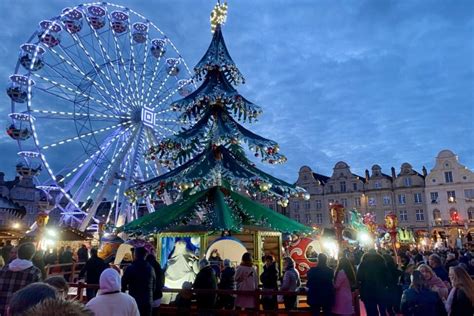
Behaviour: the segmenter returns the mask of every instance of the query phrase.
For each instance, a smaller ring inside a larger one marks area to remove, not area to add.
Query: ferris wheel
[[[21,47],[14,74],[10,76],[7,93],[11,99],[11,124],[7,129],[8,135],[18,142],[20,156],[27,168],[37,171],[42,167],[42,175],[36,177],[37,184],[49,197],[52,209],[61,211],[61,223],[78,227],[83,230],[100,221],[111,222],[118,226],[138,216],[138,206],[128,201],[124,194],[128,187],[160,173],[160,167],[155,163],[144,158],[145,151],[151,146],[159,144],[162,139],[178,131],[183,127],[177,119],[178,115],[170,106],[173,101],[190,93],[194,87],[189,69],[172,41],[152,22],[129,8],[105,2],[97,2],[64,9],[59,16],[40,22],[38,28]],[[96,212],[104,200],[111,201],[111,206],[105,218],[96,219]],[[146,207],[150,212],[154,211],[153,201],[147,200]]]

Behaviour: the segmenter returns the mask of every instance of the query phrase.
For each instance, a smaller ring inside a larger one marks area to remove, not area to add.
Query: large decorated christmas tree
[[[266,163],[277,164],[285,162],[286,158],[281,154],[277,143],[253,133],[241,124],[255,122],[262,112],[261,108],[245,98],[233,87],[244,83],[244,78],[232,59],[226,47],[222,33],[221,25],[225,17],[225,5],[218,4],[210,17],[217,23],[213,28],[213,37],[209,48],[194,69],[196,81],[203,81],[196,90],[172,105],[174,110],[182,112],[181,121],[189,123],[190,127],[164,141],[158,146],[150,148],[147,154],[149,161],[175,167],[171,171],[131,188],[128,194],[131,199],[139,199],[144,197],[161,198],[167,194],[173,195],[177,202],[136,220],[123,227],[127,231],[135,231],[144,233],[163,230],[178,225],[188,225],[198,223],[210,231],[239,231],[245,224],[284,232],[309,231],[308,227],[298,223],[252,200],[257,195],[277,200],[280,205],[287,207],[289,196],[309,197],[305,191],[256,168],[254,163],[247,158],[243,145],[245,144],[252,153]]]

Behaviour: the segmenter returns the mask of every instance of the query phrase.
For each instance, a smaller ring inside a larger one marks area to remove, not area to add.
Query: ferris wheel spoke
[[[174,65],[167,73],[165,78],[163,80],[161,84],[154,95],[153,96],[149,103],[149,104],[153,104],[158,96],[165,85],[175,67]]]
[[[32,74],[38,78],[42,79],[42,80],[54,85],[56,88],[59,87],[65,90],[74,95],[79,95],[86,98],[96,102],[111,110],[112,112],[116,113],[117,109],[113,107],[113,106],[98,99],[90,95],[78,90],[76,90],[63,84],[48,78],[36,73]],[[51,88],[45,89],[44,89],[37,87],[37,88],[47,92]],[[73,99],[69,101],[74,103]],[[64,94],[68,95],[68,92]]]
[[[70,138],[64,139],[60,141],[47,145],[41,147],[42,150],[44,150],[62,145],[85,138],[86,137],[99,134],[119,127],[124,126],[131,123],[128,121],[126,122],[122,122],[122,123],[107,127],[96,130]]]
[[[150,41],[146,40],[144,46],[144,53],[143,68],[140,76],[141,80],[141,93],[139,94],[142,105],[145,105],[144,100],[146,80],[147,61],[149,53],[148,52],[148,42]]]
[[[107,76],[107,74],[103,71],[102,67],[98,64],[97,63],[85,46],[81,38],[80,38],[75,34],[71,34],[72,38],[76,40],[76,42],[83,51],[92,66],[95,70],[100,72],[101,73],[97,75],[102,83],[102,85],[107,86],[105,82],[104,83],[104,79],[108,82],[112,84],[115,91],[117,93],[116,88],[113,84],[113,82],[111,78]],[[103,77],[99,75],[102,74],[104,78],[101,78]]]
[[[132,127],[130,126],[122,130],[108,140],[107,139],[104,145],[103,145],[96,151],[68,173],[65,175],[63,177],[59,182],[63,182],[68,178],[74,174],[79,170],[85,165],[100,154],[106,152],[114,142],[118,140],[121,136],[128,132]]]
[[[148,83],[148,88],[144,102],[144,104],[149,104],[148,100],[150,96],[151,91],[156,78],[159,72],[160,60],[161,62],[162,56],[165,54],[162,54],[158,59],[154,67],[149,84]]]
[[[53,48],[49,48],[54,54],[78,73],[81,75],[81,79],[84,79],[91,83],[97,89],[101,91],[99,92],[104,99],[106,99],[104,95],[101,92],[105,93],[109,98],[113,99],[114,103],[120,104],[124,98],[122,97],[118,98],[114,96],[106,89],[83,71],[81,70],[79,66],[74,60],[67,50],[61,45],[59,46],[63,52],[68,58],[64,57],[63,55]]]
[[[132,33],[130,30],[129,32],[127,32],[129,36],[130,54],[130,68],[134,67],[133,68],[133,74],[135,87],[134,90],[136,100],[139,100],[139,89],[138,76],[136,67],[136,63],[137,61],[135,57],[135,51],[134,47]]]
[[[115,53],[119,60],[118,64],[119,68],[119,73],[121,72],[120,67],[121,66],[122,66],[122,70],[124,74],[127,81],[127,86],[123,85],[126,91],[127,99],[129,100],[130,106],[131,107],[132,107],[134,95],[133,95],[131,79],[126,67],[126,63],[121,50],[117,36],[112,36],[114,41]],[[121,80],[121,83],[123,83],[123,80]]]
[[[99,180],[104,182],[105,184],[98,193],[95,198],[95,202],[86,210],[87,214],[86,218],[81,222],[80,230],[85,230],[91,219],[95,214],[98,207],[102,199],[108,188],[111,184],[111,174],[115,173],[120,165],[128,149],[132,144],[135,140],[135,137],[137,132],[137,128],[135,127],[131,137],[127,141],[123,142],[121,147],[116,153],[111,160],[104,173]],[[98,182],[95,188],[91,191],[90,196],[97,190]]]
[[[191,82],[192,82],[192,79],[188,79],[190,80],[187,80],[181,84],[176,88],[172,90],[163,98],[161,98],[160,102],[159,102],[154,106],[152,106],[153,111],[154,110],[161,105],[166,102],[170,98],[174,95],[182,88]],[[171,110],[173,109],[169,109],[167,110]],[[151,102],[150,103],[151,105]]]
[[[88,24],[89,24],[91,31],[99,45],[100,49],[100,51],[105,62],[105,69],[106,67],[108,73],[111,79],[112,75],[110,71],[109,66],[113,71],[115,76],[118,80],[119,84],[119,88],[116,87],[114,82],[112,79],[110,82],[116,95],[120,100],[124,100],[125,98],[122,92],[121,77],[120,79],[116,69],[115,68],[114,63],[111,58],[108,54],[106,50],[103,42],[98,34],[97,30],[91,27],[90,19]],[[119,106],[122,107],[122,103],[118,102]],[[119,92],[120,96],[120,98],[117,94],[117,90]],[[113,32],[111,35],[114,36]],[[107,32],[111,32],[110,30]]]
[[[44,118],[62,118],[66,119],[77,118],[77,117],[82,118],[87,118],[93,120],[110,121],[125,120],[129,120],[132,118],[129,116],[112,115],[102,114],[83,113],[79,112],[68,112],[58,111],[46,110],[34,109],[30,112],[35,113],[34,117],[36,118],[43,117],[40,115],[45,115]]]

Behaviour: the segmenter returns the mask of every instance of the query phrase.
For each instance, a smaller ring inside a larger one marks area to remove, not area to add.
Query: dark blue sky
[[[280,143],[281,151],[288,156],[286,165],[264,168],[277,176],[294,181],[301,166],[308,165],[317,173],[330,174],[337,160],[345,160],[356,174],[377,163],[388,173],[391,166],[398,168],[404,162],[409,162],[419,171],[424,164],[429,170],[434,164],[434,158],[441,149],[449,148],[459,155],[461,162],[473,169],[474,162],[474,1],[399,1],[381,0],[361,1],[231,0],[224,35],[231,54],[248,82],[238,88],[242,94],[263,108],[264,112],[259,122],[250,127],[256,132]],[[151,20],[170,37],[190,66],[194,66],[205,51],[210,41],[209,13],[214,5],[214,1],[188,0],[156,1],[117,1],[117,4],[128,6]],[[44,1],[6,0],[0,2],[0,15],[3,27],[0,33],[0,74],[5,86],[15,66],[19,45],[26,41],[36,28],[39,21],[59,14],[64,7],[79,4],[75,1],[52,0]],[[0,138],[0,168],[11,177],[16,160],[16,144],[2,132]],[[1,116],[6,127],[10,106],[8,95],[0,93]]]

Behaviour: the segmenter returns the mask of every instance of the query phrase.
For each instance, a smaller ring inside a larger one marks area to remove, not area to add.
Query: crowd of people
[[[258,269],[250,253],[243,254],[240,263],[234,267],[230,260],[221,258],[216,250],[209,257],[199,260],[199,270],[193,282],[184,282],[174,302],[179,314],[188,314],[194,301],[201,315],[210,315],[209,311],[217,309],[240,310],[277,310],[281,303],[287,311],[299,308],[298,298],[305,297],[313,315],[354,315],[358,294],[368,316],[379,315],[429,315],[470,316],[474,314],[474,283],[471,277],[474,273],[474,258],[471,252],[457,250],[430,252],[406,251],[395,255],[384,251],[354,249],[346,250],[337,261],[323,253],[315,255],[315,266],[309,270],[303,283],[291,257],[283,257],[282,273],[279,272],[277,263],[272,255],[263,256],[263,269]],[[134,249],[133,260],[123,271],[118,267],[107,264],[97,256],[97,249],[80,248],[76,255],[86,262],[79,274],[80,279],[84,278],[87,284],[99,284],[99,290],[87,288],[87,305],[68,300],[69,280],[62,276],[45,277],[35,260],[38,256],[34,243],[23,243],[14,251],[11,245],[4,244],[0,253],[5,264],[0,271],[0,315],[14,316],[33,315],[122,315],[126,316],[151,315],[158,311],[163,293],[165,274],[155,256],[140,247]],[[230,293],[218,290],[237,290]],[[207,290],[199,291],[193,296],[193,290]]]

